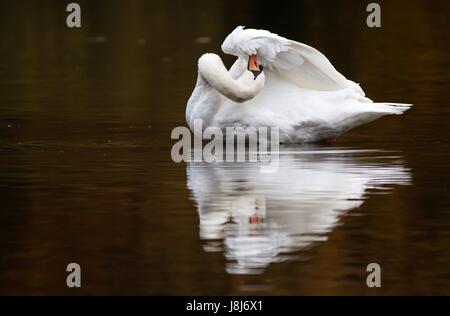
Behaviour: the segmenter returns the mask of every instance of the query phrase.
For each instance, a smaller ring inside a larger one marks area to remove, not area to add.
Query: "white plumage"
[[[218,55],[205,53],[199,60],[199,73],[196,87],[187,105],[186,118],[192,131],[194,119],[202,119],[204,128],[213,126],[224,128],[232,126],[275,127],[280,128],[280,142],[286,143],[301,142],[311,142],[334,138],[352,128],[369,122],[389,114],[401,114],[412,106],[408,104],[388,103],[374,103],[367,98],[359,85],[347,79],[337,71],[325,56],[315,49],[307,45],[293,41],[264,30],[248,29],[238,26],[223,42],[222,49],[225,53],[237,56],[237,60],[228,71]],[[247,69],[248,61],[250,55],[256,55],[259,62],[265,69],[255,80],[252,73]]]

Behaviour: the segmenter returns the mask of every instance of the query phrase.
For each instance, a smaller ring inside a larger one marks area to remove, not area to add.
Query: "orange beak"
[[[251,55],[250,57],[249,55],[248,70],[253,71],[260,71],[258,59],[257,61],[257,55]]]

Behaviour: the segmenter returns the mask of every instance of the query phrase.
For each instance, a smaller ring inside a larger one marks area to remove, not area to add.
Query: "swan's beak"
[[[263,70],[263,66],[259,64],[257,57],[257,55],[252,55],[250,56],[249,57],[248,66],[248,70],[252,72],[254,76],[255,81],[257,77],[261,74]]]
[[[248,70],[251,71],[260,71],[259,64],[257,57],[257,55],[251,55],[250,57],[249,55]]]

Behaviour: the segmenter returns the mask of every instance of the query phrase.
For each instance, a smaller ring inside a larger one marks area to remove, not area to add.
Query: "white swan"
[[[198,63],[198,78],[196,86],[187,104],[186,117],[189,126],[194,132],[194,120],[201,119],[203,128],[212,127],[224,128],[229,127],[278,127],[280,131],[280,143],[311,142],[332,139],[354,127],[367,123],[389,114],[401,114],[412,106],[410,104],[388,103],[375,103],[366,97],[359,85],[347,79],[335,69],[326,57],[314,48],[282,37],[264,30],[248,29],[239,26],[223,41],[222,48],[223,52],[239,57],[228,72],[218,55],[209,53],[201,56]]]

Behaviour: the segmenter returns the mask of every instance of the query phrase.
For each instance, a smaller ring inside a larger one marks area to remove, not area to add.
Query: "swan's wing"
[[[317,90],[338,90],[348,88],[353,89],[363,96],[364,94],[359,85],[345,78],[342,74],[338,72],[326,57],[316,49],[305,44],[289,40],[288,50],[279,53],[273,61],[273,67],[281,73],[286,73],[287,77],[301,87]]]
[[[240,25],[227,37],[222,45],[222,50],[226,53],[238,56],[250,55],[257,54],[259,60],[266,70],[278,72],[289,80],[293,82],[300,87],[309,89],[330,91],[351,88],[363,96],[364,92],[357,84],[347,79],[335,69],[328,59],[324,55],[314,48],[304,44],[287,39],[265,30],[245,29]]]

